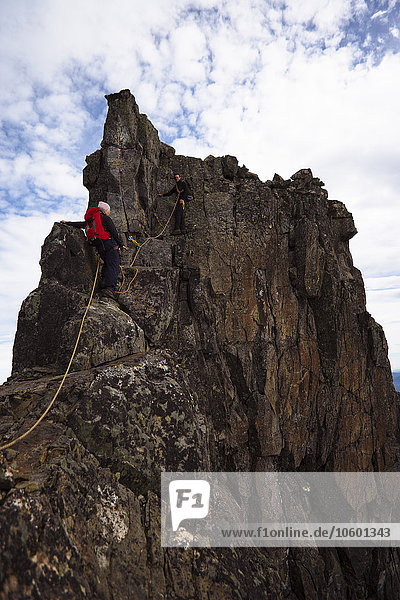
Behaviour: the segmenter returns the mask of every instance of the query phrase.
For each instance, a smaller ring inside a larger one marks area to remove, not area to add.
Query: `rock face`
[[[83,180],[89,191],[89,206],[107,200],[118,229],[143,243],[149,233],[156,237],[172,211],[173,199],[156,197],[171,188],[175,171],[189,181],[196,198],[186,206],[187,235],[171,237],[172,222],[160,237],[145,244],[131,267],[137,248],[132,244],[123,259],[125,280],[117,301],[94,296],[70,374],[49,416],[28,437],[3,454],[0,482],[0,598],[185,599],[272,599],[399,598],[399,553],[392,549],[161,549],[160,541],[159,487],[161,471],[249,471],[276,470],[349,471],[398,470],[399,462],[397,395],[393,386],[383,330],[366,311],[363,278],[352,262],[348,241],[356,232],[352,216],[341,202],[330,200],[322,182],[305,168],[286,180],[277,175],[265,183],[230,156],[199,159],[175,155],[174,149],[159,141],[156,129],[139,110],[129,90],[107,96],[109,109],[100,150],[88,157]],[[43,245],[41,282],[22,304],[14,348],[13,375],[0,391],[1,439],[4,444],[29,428],[48,404],[69,361],[93,281],[97,261],[82,232],[56,223]]]

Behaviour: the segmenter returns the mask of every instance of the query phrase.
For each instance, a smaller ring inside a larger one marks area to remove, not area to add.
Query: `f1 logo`
[[[169,487],[169,494],[171,510],[172,530],[176,531],[183,520],[188,519],[196,519],[205,518],[208,514],[209,510],[210,488],[209,482],[205,480],[175,480],[170,482]]]

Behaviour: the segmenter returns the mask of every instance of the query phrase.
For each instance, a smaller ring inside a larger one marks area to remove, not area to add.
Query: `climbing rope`
[[[130,265],[131,268],[135,262],[138,255],[142,247],[148,243],[151,240],[157,239],[159,237],[163,234],[171,219],[176,207],[178,203],[181,192],[180,190],[177,195],[177,198],[173,208],[165,224],[162,228],[160,232],[155,236],[148,236],[145,241],[141,244],[137,250],[133,260],[131,264]]]
[[[155,236],[148,236],[141,245],[140,244],[129,267],[132,268],[142,248],[151,240],[157,239],[159,237],[163,234],[171,219],[179,200],[180,193],[179,191],[176,201],[172,210],[165,224],[162,228],[160,232]],[[129,291],[132,284],[138,274],[138,270],[137,268],[135,274],[130,282],[126,290],[121,291],[124,285],[125,277],[122,266],[120,266],[123,278],[122,282],[118,291],[114,292],[117,294],[125,294]]]
[[[155,216],[160,226],[162,227],[163,225],[158,216],[156,212],[154,212],[154,216]]]
[[[12,446],[19,441],[20,441],[33,431],[45,417],[51,408],[63,386],[63,385],[71,367],[78,345],[82,331],[84,322],[88,312],[93,296],[98,275],[99,269],[100,261],[98,261],[97,268],[93,285],[88,304],[82,319],[76,342],[67,368],[60,384],[50,403],[44,412],[40,417],[34,424],[30,429],[11,442],[4,445],[0,446],[0,451],[4,450]]]

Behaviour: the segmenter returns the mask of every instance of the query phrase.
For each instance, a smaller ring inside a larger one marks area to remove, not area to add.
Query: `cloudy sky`
[[[2,231],[0,237],[0,382],[10,374],[12,344],[20,302],[38,285],[40,248],[55,219],[81,217],[87,205],[87,193],[81,183],[85,157],[99,147],[106,110],[105,95],[128,87],[158,130],[162,140],[174,146],[180,154],[199,156],[232,154],[266,181],[276,172],[287,178],[299,169],[308,167],[325,182],[330,198],[343,201],[353,214],[359,234],[350,242],[355,264],[365,276],[369,311],[385,328],[393,370],[400,370],[400,168],[400,0],[148,0],[0,0],[0,203]]]

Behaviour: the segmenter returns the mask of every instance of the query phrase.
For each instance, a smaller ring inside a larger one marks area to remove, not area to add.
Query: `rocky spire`
[[[143,241],[149,233],[157,234],[173,208],[173,200],[156,196],[172,187],[174,171],[190,181],[196,199],[186,205],[187,235],[176,238],[166,234],[144,246],[137,259],[138,274],[129,291],[116,300],[93,300],[73,368],[51,416],[28,438],[6,453],[2,508],[4,519],[1,532],[8,550],[1,553],[4,591],[25,589],[47,597],[49,571],[59,598],[212,598],[352,597],[356,589],[366,596],[389,598],[398,596],[397,551],[355,549],[237,550],[161,550],[159,539],[159,476],[161,471],[335,470],[340,471],[397,470],[399,454],[396,402],[384,333],[366,310],[363,280],[349,252],[349,239],[356,234],[353,218],[340,201],[330,200],[322,182],[305,168],[286,180],[277,175],[265,183],[231,156],[200,159],[176,155],[174,149],[159,141],[157,132],[127,90],[106,97],[109,107],[101,149],[88,157],[83,179],[92,205],[103,199],[110,204],[117,227]],[[42,248],[42,281],[22,304],[14,348],[13,377],[1,388],[2,440],[26,429],[44,409],[69,359],[94,275],[95,259],[81,232],[56,223]],[[125,282],[130,282],[136,270],[130,266],[136,247],[124,255]]]

